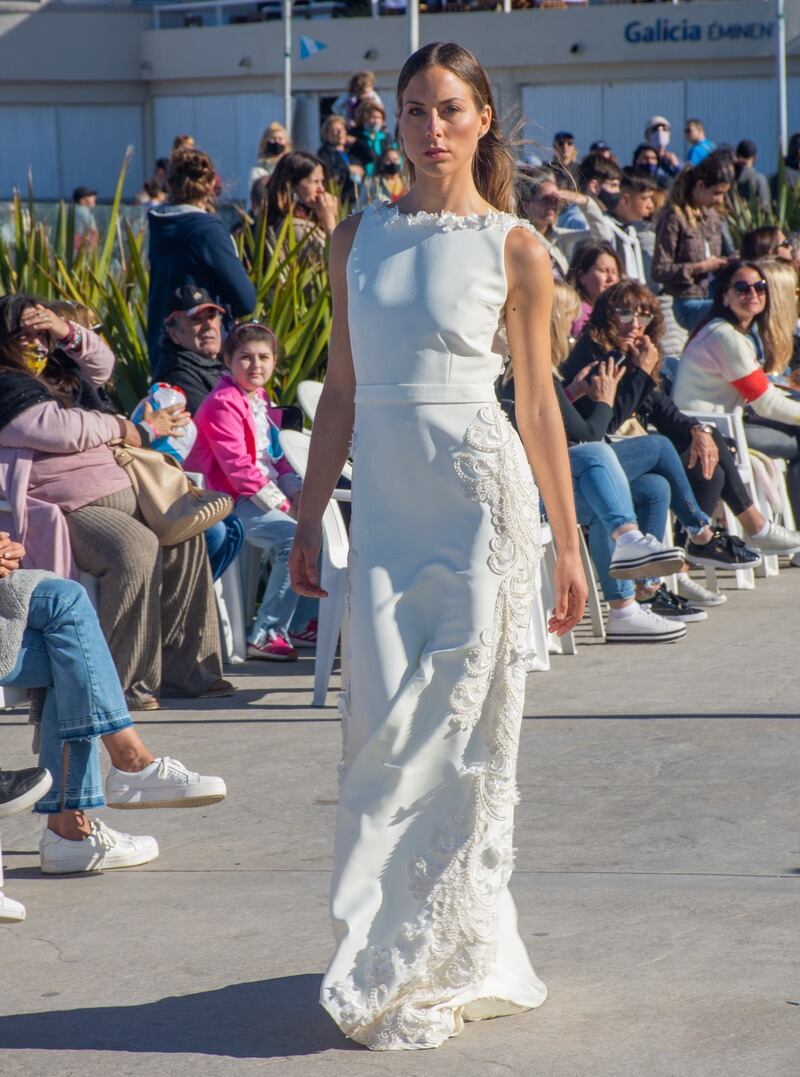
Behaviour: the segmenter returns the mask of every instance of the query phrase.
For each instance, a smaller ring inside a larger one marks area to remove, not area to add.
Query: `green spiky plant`
[[[746,201],[734,188],[729,197],[728,221],[734,243],[739,247],[744,234],[756,228],[767,225],[778,227],[787,232],[800,232],[800,187],[792,188],[785,180],[785,164],[781,158],[778,170],[776,187],[777,197],[772,202],[768,210],[761,206],[755,196]]]

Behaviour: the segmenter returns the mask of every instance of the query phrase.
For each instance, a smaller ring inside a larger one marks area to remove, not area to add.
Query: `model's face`
[[[556,223],[561,206],[561,200],[557,185],[552,182],[544,182],[537,187],[532,200],[526,205],[531,221],[539,231],[545,233]]]
[[[221,314],[209,307],[192,315],[182,312],[176,313],[167,324],[168,335],[178,346],[211,359],[218,355],[221,349]]]
[[[237,349],[228,364],[232,375],[241,388],[248,392],[252,392],[262,388],[269,382],[274,372],[276,363],[274,354],[272,349],[266,341],[252,341]]]
[[[601,254],[595,261],[591,268],[581,275],[580,282],[589,302],[593,305],[599,296],[610,287],[619,282],[619,273],[615,259],[611,255]]]
[[[737,320],[741,323],[747,324],[764,311],[767,300],[767,288],[766,283],[758,271],[749,267],[742,267],[734,276],[723,298],[724,305],[730,308]]]
[[[313,205],[317,199],[325,190],[324,172],[321,166],[315,166],[311,173],[306,177],[298,181],[294,186],[294,190],[298,200],[303,205]]]
[[[432,67],[415,75],[409,82],[404,93],[399,128],[405,154],[420,175],[439,178],[451,175],[470,167],[480,139],[488,130],[491,122],[491,108],[487,105],[481,111],[477,108],[470,87],[449,70],[439,67]]]

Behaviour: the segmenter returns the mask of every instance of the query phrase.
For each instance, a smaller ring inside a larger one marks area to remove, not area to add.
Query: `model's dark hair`
[[[491,120],[489,128],[479,141],[472,164],[473,179],[480,194],[485,201],[500,211],[515,212],[514,190],[515,160],[510,143],[502,132],[489,79],[483,67],[470,51],[455,43],[432,43],[411,54],[401,70],[397,87],[397,113],[399,117],[403,115],[403,96],[408,84],[416,74],[434,67],[441,67],[451,72],[469,87],[476,107],[479,112],[488,105],[491,110]],[[412,184],[415,177],[414,165],[406,158],[408,170]]]
[[[210,198],[213,194],[216,178],[216,172],[212,161],[208,154],[196,148],[188,148],[174,152],[170,157],[167,169],[167,183],[170,204],[191,204]]]
[[[742,238],[740,254],[743,261],[752,261],[763,258],[775,257],[784,232],[775,226],[762,226],[747,232]]]
[[[275,332],[268,326],[254,322],[248,322],[235,327],[225,340],[223,344],[222,351],[224,361],[229,364],[237,350],[241,347],[254,341],[259,342],[266,342],[270,347],[277,362],[280,358],[278,341]]]
[[[584,301],[589,301],[581,283],[580,278],[593,267],[599,257],[605,255],[611,257],[615,262],[621,279],[625,274],[618,254],[610,244],[588,240],[577,244],[573,251],[568,272],[567,281],[578,293]]]
[[[670,192],[669,203],[692,222],[696,213],[690,201],[691,194],[695,186],[702,181],[707,188],[720,184],[732,185],[735,180],[735,169],[731,155],[723,150],[717,150],[710,154],[695,166],[686,166],[676,178]]]
[[[295,151],[282,155],[267,182],[266,195],[266,208],[268,223],[276,228],[292,208],[294,188],[297,183],[311,175],[316,168],[321,167],[327,183],[327,171],[323,162],[316,156],[303,151]]]
[[[586,326],[586,331],[594,342],[607,351],[619,348],[619,340],[613,318],[614,312],[621,309],[636,308],[644,308],[653,317],[646,333],[659,351],[664,329],[664,320],[658,300],[648,288],[636,281],[625,279],[605,291],[598,297]]]

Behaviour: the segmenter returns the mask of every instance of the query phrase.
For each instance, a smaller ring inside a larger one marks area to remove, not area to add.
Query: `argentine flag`
[[[300,59],[306,59],[326,49],[327,45],[310,37],[302,34],[299,39],[300,53]]]

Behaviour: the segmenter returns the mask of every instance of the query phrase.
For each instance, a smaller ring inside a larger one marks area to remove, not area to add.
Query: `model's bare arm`
[[[550,350],[550,318],[553,290],[551,265],[546,250],[534,236],[522,229],[514,229],[508,236],[505,255],[508,289],[506,323],[515,384],[516,418],[523,444],[544,501],[558,552],[555,586],[556,598],[550,630],[562,636],[582,619],[588,591],[580,557],[570,466],[562,419],[553,383]]]
[[[292,586],[297,593],[320,598],[324,593],[319,586],[317,562],[321,544],[321,519],[346,461],[353,428],[355,381],[348,325],[346,271],[346,265],[361,215],[357,214],[343,221],[332,234],[330,249],[330,272],[333,316],[327,370],[323,389],[314,420],[307,473],[303,484],[298,515],[298,526],[289,563]]]

